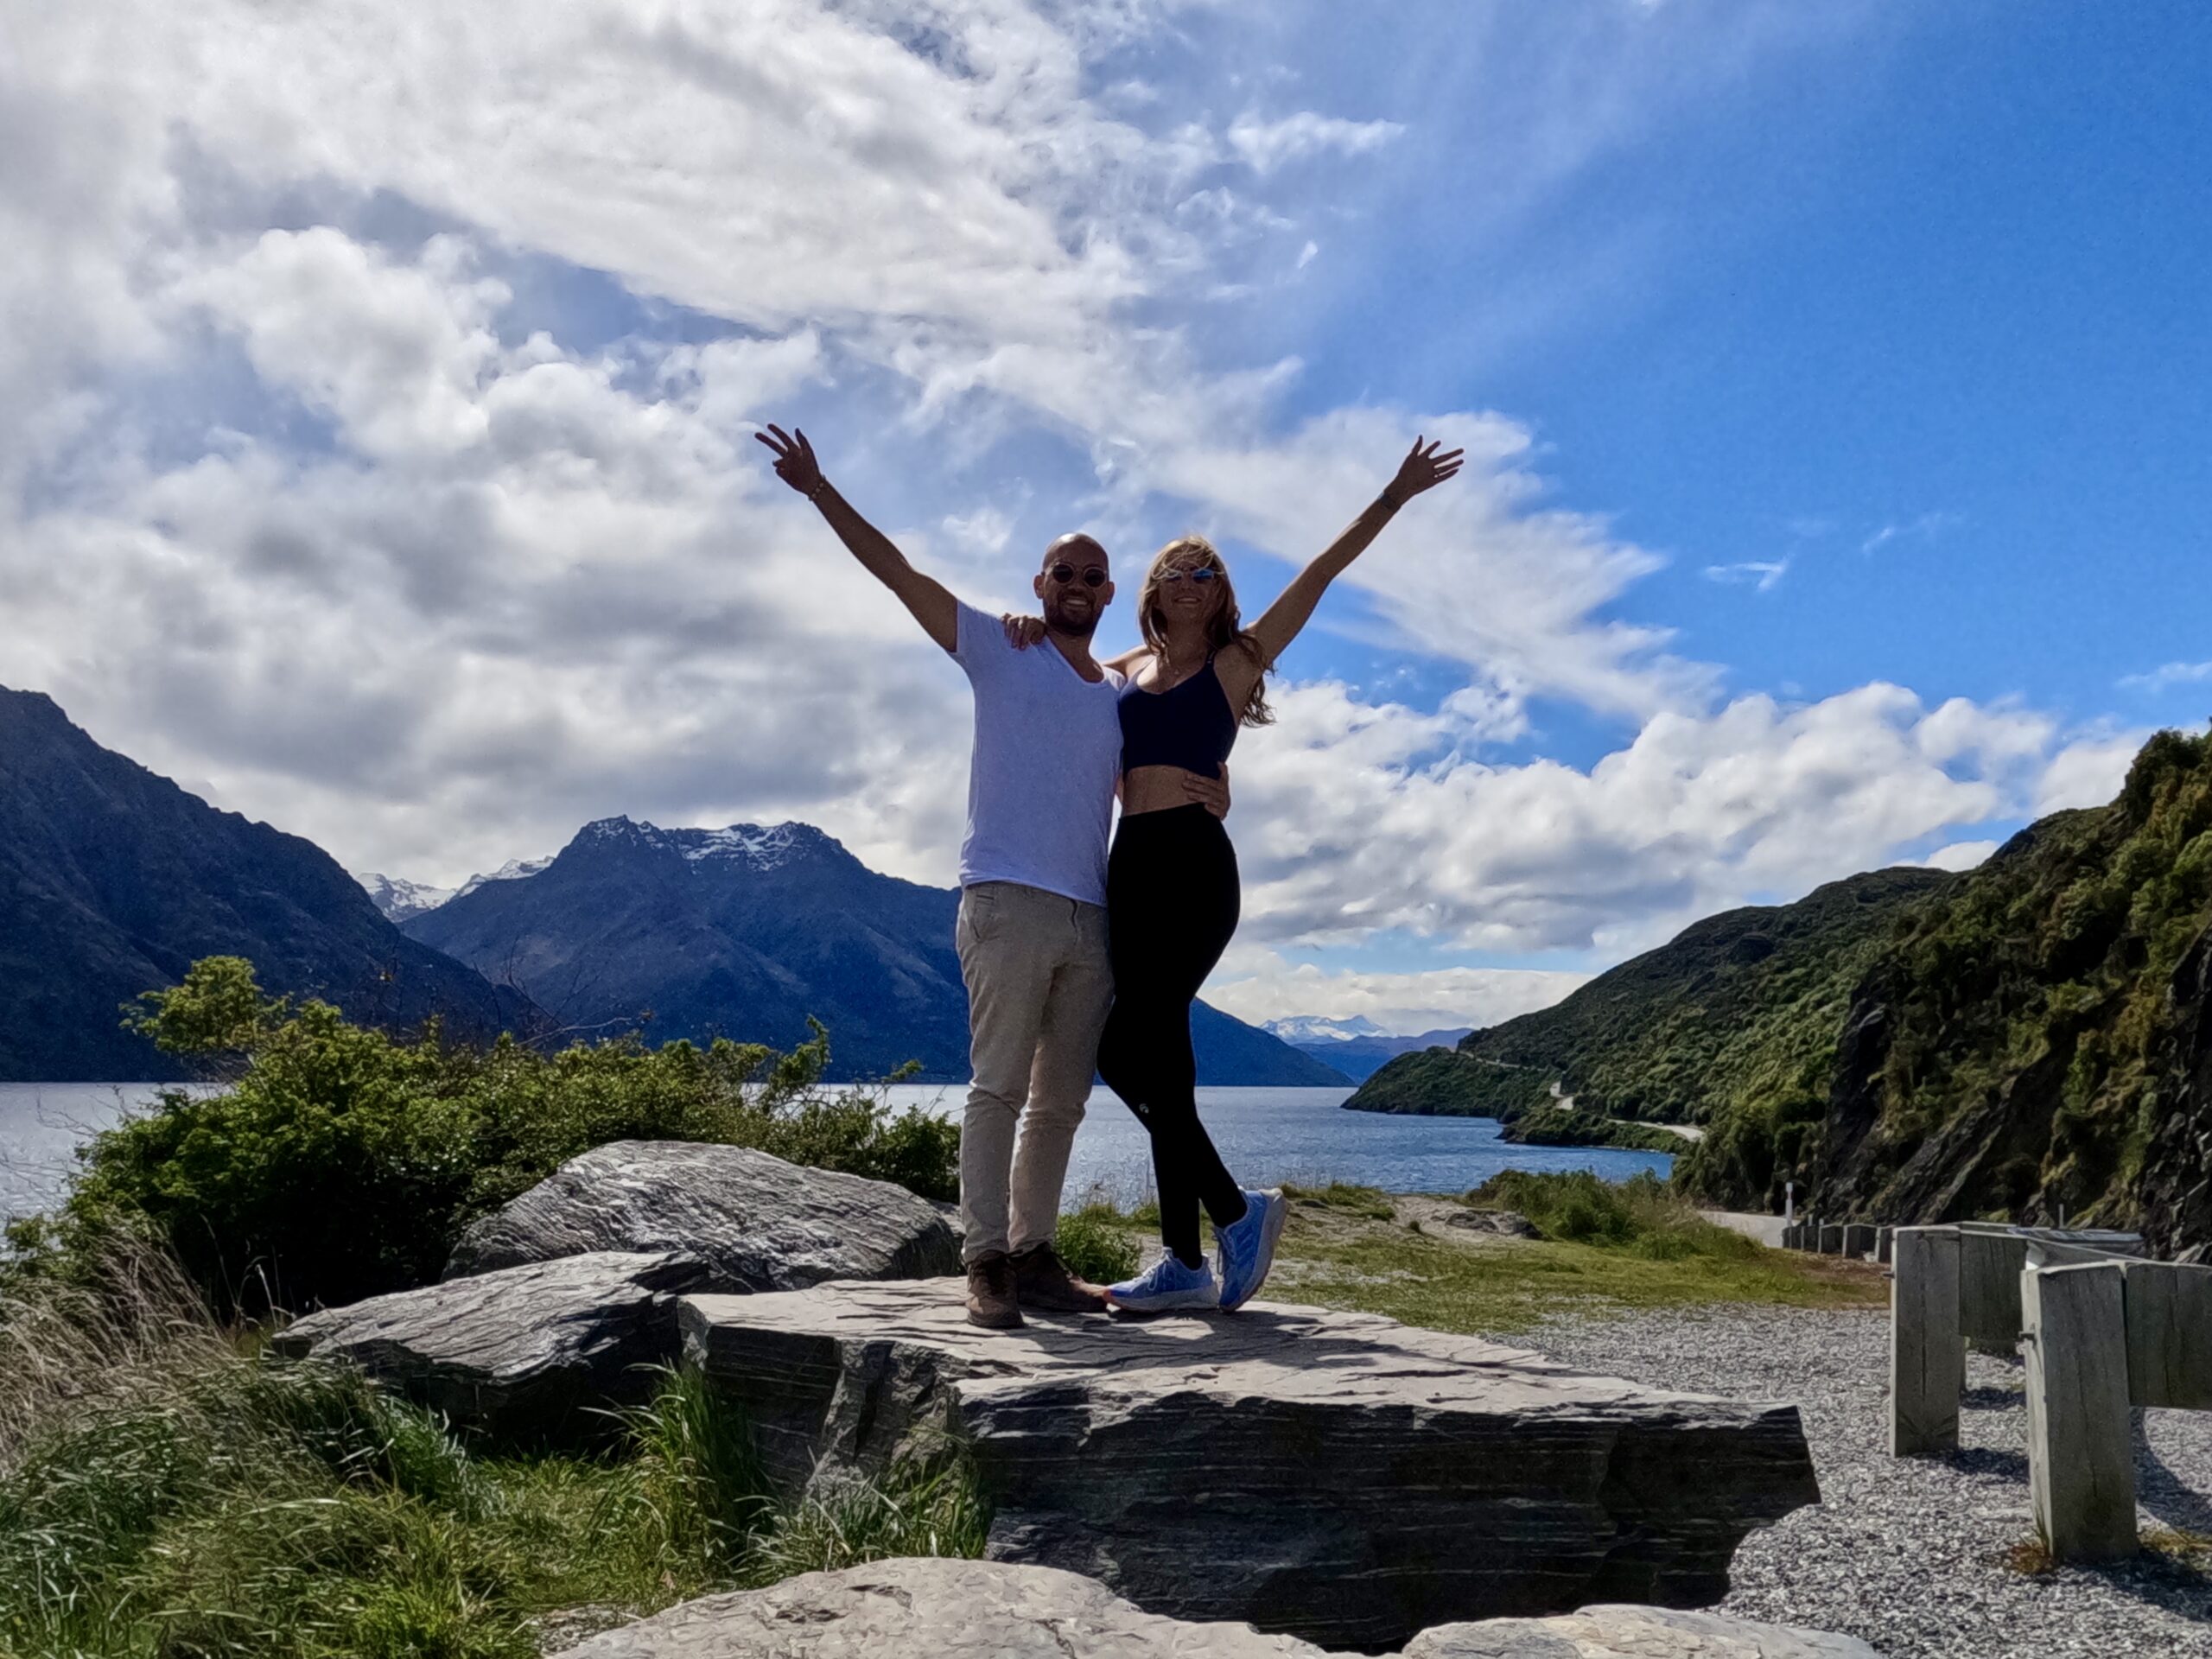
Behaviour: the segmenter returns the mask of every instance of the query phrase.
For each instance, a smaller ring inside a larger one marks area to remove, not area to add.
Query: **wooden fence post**
[[[1893,1456],[1939,1454],[1957,1449],[1964,1355],[1959,1320],[1960,1236],[1952,1227],[1897,1227],[1891,1235],[1893,1264],[1891,1389]]]
[[[1849,1224],[1844,1228],[1843,1254],[1853,1260],[1862,1260],[1872,1254],[1874,1249],[1876,1230],[1872,1224]]]
[[[2022,1275],[2021,1297],[2024,1323],[2031,1500],[2036,1526],[2056,1561],[2087,1561],[2130,1557],[2138,1550],[2123,1268],[2115,1263],[2027,1268]]]

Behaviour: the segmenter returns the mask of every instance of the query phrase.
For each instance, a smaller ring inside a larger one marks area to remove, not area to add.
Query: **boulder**
[[[988,1552],[995,1560],[1059,1567],[1096,1578],[1149,1612],[1182,1618],[1240,1620],[1330,1646],[1384,1649],[1447,1620],[1557,1612],[1602,1599],[1707,1605],[1725,1594],[1732,1554],[1745,1533],[1819,1497],[1795,1406],[1724,1401],[1583,1375],[1524,1350],[1402,1326],[1376,1316],[1255,1303],[1236,1315],[1138,1321],[1033,1314],[1020,1331],[993,1333],[967,1325],[957,1282],[836,1284],[770,1296],[686,1295],[680,1303],[685,1357],[747,1415],[764,1469],[786,1486],[871,1471],[950,1430],[970,1456],[995,1515]]]
[[[1195,1624],[1141,1611],[1092,1580],[1051,1568],[952,1560],[900,1559],[790,1579],[766,1589],[706,1596],[569,1647],[556,1659],[851,1659],[859,1655],[927,1656],[929,1659],[1322,1659],[1325,1650],[1289,1636],[1260,1634],[1246,1624]],[[1421,1634],[1403,1652],[1406,1659],[1877,1659],[1870,1648],[1845,1638],[1719,1618],[1625,1606],[1595,1606],[1563,1618],[1454,1624]]]
[[[924,1278],[960,1271],[959,1244],[934,1204],[896,1185],[845,1173],[794,1165],[758,1150],[715,1144],[628,1141],[608,1143],[569,1160],[548,1178],[464,1231],[444,1271],[446,1280],[593,1251],[680,1251],[706,1264],[709,1288],[730,1293],[791,1290],[833,1279]]]
[[[1503,1619],[1438,1626],[1417,1636],[1403,1649],[1402,1659],[1880,1659],[1875,1649],[1851,1637],[1759,1623],[1710,1613],[1624,1605],[1599,1605],[1567,1615],[1539,1619]]]
[[[386,1294],[303,1317],[274,1336],[270,1347],[279,1358],[317,1357],[348,1361],[410,1398],[443,1412],[454,1424],[518,1445],[571,1444],[603,1437],[613,1426],[585,1408],[640,1402],[650,1396],[657,1379],[643,1365],[673,1361],[679,1349],[675,1293],[701,1286],[709,1277],[701,1262],[673,1253],[592,1252]]]

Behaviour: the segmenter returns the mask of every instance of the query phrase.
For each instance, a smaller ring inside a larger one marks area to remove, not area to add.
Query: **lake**
[[[1401,1192],[1465,1192],[1505,1167],[1540,1170],[1589,1169],[1618,1181],[1645,1169],[1666,1177],[1673,1161],[1668,1154],[1611,1149],[1528,1147],[1503,1142],[1496,1120],[1353,1113],[1341,1109],[1348,1088],[1215,1088],[1198,1090],[1201,1112],[1229,1168],[1247,1185],[1343,1181]],[[28,1214],[53,1201],[71,1166],[71,1148],[92,1131],[113,1122],[127,1107],[149,1100],[155,1085],[141,1084],[0,1084],[0,1215]],[[1096,1090],[1076,1145],[1066,1190],[1071,1198],[1096,1187],[1127,1205],[1149,1194],[1149,1149],[1142,1129],[1115,1096],[1103,1087]],[[964,1085],[908,1084],[887,1090],[895,1103],[957,1115],[964,1101]]]

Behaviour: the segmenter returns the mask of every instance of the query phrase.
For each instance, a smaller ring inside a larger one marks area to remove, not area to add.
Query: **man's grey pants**
[[[1053,1238],[1070,1150],[1090,1092],[1099,1040],[1111,1005],[1113,987],[1104,908],[1014,882],[986,880],[963,889],[955,937],[970,1006],[972,1079],[962,1129],[960,1198],[964,1261],[1047,1242]]]

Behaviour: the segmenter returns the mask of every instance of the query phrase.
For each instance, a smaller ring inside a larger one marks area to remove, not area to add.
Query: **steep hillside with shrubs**
[[[1366,1110],[1491,1116],[1510,1122],[1554,1115],[1554,1084],[1574,1097],[1581,1116],[1702,1123],[1738,1108],[1792,1120],[1819,1117],[1836,1036],[1859,979],[1906,910],[1954,885],[1958,878],[1924,869],[1897,868],[1830,883],[1790,906],[1745,907],[1700,920],[1667,944],[1611,969],[1554,1007],[1471,1034],[1456,1047],[1405,1056],[1381,1068],[1347,1104]]]
[[[2106,807],[2058,813],[2031,825],[1956,888],[1917,912],[1859,986],[1844,1021],[1820,1135],[1796,1154],[1823,1211],[1906,1222],[1981,1216],[2141,1224],[2168,1246],[2212,1237],[2196,1136],[2208,1129],[2202,1050],[2208,931],[2212,930],[2212,735],[2164,732],[2140,751],[2120,797]],[[1752,1198],[1790,1160],[1788,1147],[1762,1145],[1763,1124],[1750,1122],[1724,1156],[1693,1160],[1689,1175],[1719,1197]]]

